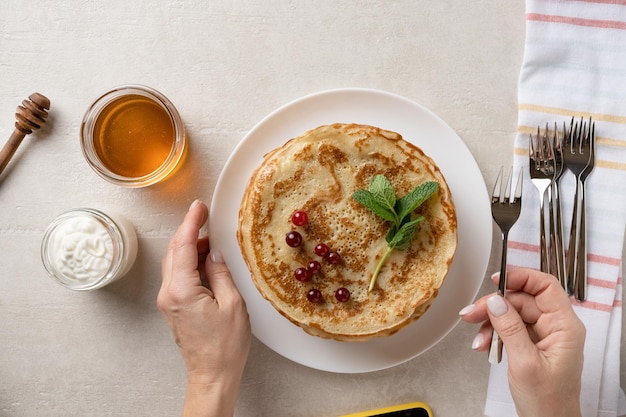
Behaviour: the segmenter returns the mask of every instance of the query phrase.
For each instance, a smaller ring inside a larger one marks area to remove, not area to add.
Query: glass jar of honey
[[[99,97],[88,109],[83,119],[81,127],[81,145],[84,155],[92,169],[103,178],[115,184],[128,187],[144,187],[158,182],[166,178],[177,168],[183,157],[186,145],[185,129],[181,118],[173,104],[161,93],[149,87],[137,85],[126,85],[115,88]]]

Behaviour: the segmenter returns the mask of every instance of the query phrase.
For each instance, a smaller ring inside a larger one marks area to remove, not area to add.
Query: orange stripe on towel
[[[598,263],[613,266],[619,267],[622,261],[621,258],[617,258],[596,254],[588,254],[586,259],[590,262]],[[510,240],[508,242],[508,248],[511,249],[518,250],[535,253],[539,253],[539,245],[516,241]]]
[[[593,262],[611,265],[614,266],[620,266],[621,264],[621,258],[615,258],[601,255],[593,254],[588,254],[587,257],[588,261]]]
[[[597,145],[617,147],[626,147],[626,140],[615,139],[596,135],[596,141]],[[532,134],[534,138],[537,133],[537,127],[519,125],[517,129],[518,133],[528,135]],[[554,122],[551,126],[549,123],[548,127],[550,131],[554,131]],[[557,128],[561,133],[563,130],[563,125],[559,126],[557,123]],[[541,129],[542,134],[545,130],[545,124]],[[569,129],[569,126],[566,127]]]
[[[595,287],[603,288],[615,290],[617,287],[617,283],[597,278],[594,278],[588,277],[587,281],[589,285],[591,285]]]
[[[588,27],[592,27],[610,29],[626,30],[626,22],[619,21],[586,19],[573,17],[554,15],[549,15],[534,13],[528,13],[525,18],[530,21],[535,21],[552,23],[567,24]]]
[[[596,159],[594,165],[597,168],[601,168],[614,170],[621,171],[626,171],[626,163],[611,161],[600,159]],[[514,147],[514,154],[518,156],[528,156],[528,149],[524,148]]]
[[[614,307],[615,303],[609,304],[600,303],[587,300],[582,302],[577,301],[575,298],[571,297],[570,298],[572,305],[577,306],[583,308],[610,313]]]
[[[626,0],[576,0],[576,1],[584,3],[592,3],[605,4],[618,5],[625,6],[626,4]]]
[[[508,247],[509,249],[513,249],[520,250],[528,252],[534,252],[538,253],[539,251],[539,247],[538,245],[530,244],[522,242],[508,240]]]
[[[574,117],[578,119],[582,118],[585,119],[592,118],[592,120],[616,123],[621,124],[626,124],[626,116],[610,114],[598,113],[582,112],[570,109],[555,107],[526,103],[518,103],[518,110],[523,110],[564,116],[568,118]]]

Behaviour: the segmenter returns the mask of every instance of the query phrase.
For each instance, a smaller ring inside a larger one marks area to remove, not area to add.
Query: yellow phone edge
[[[412,402],[393,406],[387,407],[361,412],[340,416],[341,417],[368,417],[375,416],[380,414],[393,412],[398,411],[409,410],[413,408],[422,408],[427,411],[429,416],[433,416],[432,411],[428,405],[422,402]]]

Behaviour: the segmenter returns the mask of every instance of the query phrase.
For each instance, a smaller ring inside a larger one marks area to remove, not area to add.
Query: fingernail
[[[500,295],[494,295],[487,299],[487,307],[489,311],[493,316],[498,317],[506,313],[508,309],[507,305],[504,300]]]
[[[484,340],[484,336],[482,333],[478,333],[473,340],[471,347],[474,350],[478,349],[482,344]]]
[[[215,263],[223,264],[224,262],[223,254],[219,250],[215,249],[211,249],[209,255],[212,262]]]
[[[458,314],[461,316],[471,313],[475,308],[475,304],[471,304],[461,309]]]
[[[497,278],[498,278],[500,274],[499,272],[496,272],[491,275],[491,280],[493,281]]]
[[[193,201],[189,208],[189,212],[190,211],[197,206],[200,202],[201,201],[197,199]]]

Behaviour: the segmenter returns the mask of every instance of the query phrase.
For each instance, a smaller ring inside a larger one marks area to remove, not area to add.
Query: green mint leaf
[[[424,216],[419,216],[419,217],[411,221],[404,224],[395,234],[389,243],[387,244],[391,247],[396,249],[403,250],[407,248],[410,244],[417,230],[418,224],[425,219]]]
[[[391,245],[391,243],[395,236],[402,227],[403,226],[407,223],[411,221],[411,215],[409,214],[403,219],[401,221],[399,226],[394,225],[396,224],[391,225],[385,238],[386,242]]]
[[[398,223],[399,216],[397,216],[394,208],[396,203],[396,195],[393,186],[385,176],[378,174],[373,177],[370,184],[369,189],[379,205],[387,209],[394,214],[394,223]]]
[[[384,220],[392,222],[396,222],[397,217],[393,209],[394,208],[390,209],[379,204],[378,200],[370,191],[364,190],[358,190],[353,193],[352,197],[358,202],[372,211],[377,215],[383,218]]]
[[[430,181],[421,184],[397,201],[395,207],[395,211],[400,219],[404,220],[408,215],[409,219],[411,213],[439,189],[438,182]]]

